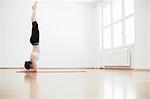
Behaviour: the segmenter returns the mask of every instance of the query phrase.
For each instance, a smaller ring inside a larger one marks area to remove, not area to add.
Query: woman
[[[38,24],[36,20],[36,15],[37,1],[36,1],[33,6],[32,9],[33,10],[32,15],[32,20],[31,18],[32,22],[32,34],[30,38],[30,44],[31,42],[33,49],[32,47],[32,52],[30,57],[30,61],[26,61],[24,66],[25,66],[26,71],[32,71],[36,72],[37,70],[37,66],[36,61],[38,60],[40,51],[39,44],[39,33]]]

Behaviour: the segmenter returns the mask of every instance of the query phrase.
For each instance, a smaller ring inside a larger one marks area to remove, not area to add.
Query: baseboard
[[[139,70],[144,71],[150,71],[150,67],[137,67],[133,66],[135,67],[131,66],[106,66],[94,67],[90,66],[92,67],[40,67],[37,69],[104,69],[109,70],[107,69],[114,70],[134,70],[141,71]],[[0,67],[0,69],[23,69],[23,67]]]
[[[120,70],[132,70],[132,67],[130,66],[104,66],[106,70],[107,69]]]
[[[37,69],[99,69],[96,67],[40,67]],[[0,69],[23,69],[23,67],[0,67]]]
[[[23,69],[23,67],[0,67],[0,69]]]
[[[40,67],[37,69],[97,69],[94,67]]]
[[[150,71],[150,67],[133,67],[133,70],[142,71]]]

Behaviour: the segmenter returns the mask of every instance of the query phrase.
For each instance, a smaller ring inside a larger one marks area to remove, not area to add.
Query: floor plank
[[[51,70],[38,70],[44,73],[16,73],[16,71],[20,71],[22,70],[0,69],[0,99],[150,99],[150,72],[129,70],[101,70],[97,69],[83,70]],[[85,72],[79,72],[81,71],[87,71]]]

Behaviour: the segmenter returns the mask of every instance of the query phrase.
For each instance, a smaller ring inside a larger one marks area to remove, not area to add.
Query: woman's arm
[[[31,59],[32,63],[32,68],[29,70],[33,71],[37,71],[37,66],[36,61],[32,60]]]

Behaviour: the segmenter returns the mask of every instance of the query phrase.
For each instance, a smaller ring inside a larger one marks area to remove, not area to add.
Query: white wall
[[[43,65],[50,66],[48,65],[55,66],[91,66],[96,65],[97,45],[97,40],[96,38],[97,34],[95,30],[95,21],[94,23],[95,16],[94,9],[91,4],[73,4],[67,3],[69,4],[59,3],[60,4],[54,3],[49,4],[47,3],[42,3],[39,9],[41,9],[41,14],[38,19],[50,19],[48,20],[40,20],[41,32],[45,35],[41,35],[41,45],[43,49],[41,49],[41,59],[43,63]],[[45,56],[48,55],[47,57]]]
[[[41,36],[40,41],[41,53],[39,61],[39,66],[60,67],[67,66],[71,67],[76,66],[93,66],[97,65],[98,39],[98,35],[96,23],[97,12],[95,10],[92,3],[67,3],[59,2],[61,3],[51,2],[39,2],[38,13],[38,19]],[[0,64],[0,66],[13,67],[19,66],[18,67],[22,66],[25,60],[29,59],[31,48],[29,41],[31,30],[31,24],[30,20],[31,14],[31,8],[32,2],[24,2],[24,3],[15,1],[17,2],[5,2],[4,7],[3,13],[5,18],[2,20],[5,20],[3,26],[4,28],[1,35],[3,44],[2,45],[3,51],[2,55],[4,60]]]
[[[1,54],[2,50],[1,49],[2,49],[1,44],[1,38],[2,40],[1,36],[0,37],[0,64],[2,60],[1,59],[2,58]],[[1,8],[2,10],[1,4],[0,2],[0,22],[2,22],[2,13]],[[2,31],[2,27],[0,23],[0,35],[1,35]]]
[[[99,25],[99,42],[98,46],[99,44],[98,53],[98,67],[101,67],[102,65],[102,54],[101,50],[102,48],[101,44],[102,44],[101,40],[102,36],[101,34],[102,30],[102,17],[101,19],[102,15],[101,9],[101,5],[100,3],[98,7],[99,11],[98,9],[99,16],[98,20],[99,24],[98,27]]]
[[[99,18],[100,20],[100,13],[99,15],[100,10],[99,7],[100,7],[98,2],[93,2],[94,3],[91,3],[92,8],[93,6],[93,16],[94,14],[93,22],[93,35],[94,33],[96,34],[91,36],[93,36],[93,40],[94,38],[95,40],[94,44],[96,49],[95,49],[94,53],[96,57],[95,62],[95,66],[100,66],[98,65],[99,63],[99,53],[98,55],[99,51],[100,41],[99,43],[100,39],[100,33],[99,29],[100,25],[99,20],[100,22]]]
[[[148,33],[148,37],[147,35],[148,43],[148,64],[150,67],[150,1],[148,0],[148,18],[147,16],[148,20],[147,23],[148,21],[148,30],[149,28]]]
[[[148,63],[147,58],[147,54],[148,56],[147,50],[148,52],[147,48],[149,47],[147,47],[148,41],[147,37],[148,31],[147,24],[148,18],[147,16],[148,14],[147,10],[148,12],[147,0],[135,0],[135,34],[136,32],[135,37],[135,67],[141,67],[148,66],[147,61]]]
[[[2,2],[0,0],[0,35],[2,34]],[[1,63],[2,59],[2,42],[1,39],[2,41],[2,36],[0,36],[0,63]]]
[[[31,19],[29,18],[31,10],[29,7],[31,6],[30,3],[26,4],[22,4],[17,2],[3,2],[3,10],[2,14],[3,16],[2,21],[3,19],[3,24],[2,28],[3,28],[1,36],[2,37],[1,42],[2,40],[2,61],[0,65],[1,66],[17,66],[22,65],[23,61],[25,61],[25,56],[27,56],[30,49],[27,41],[28,39],[28,37],[30,30],[31,32],[30,27],[31,29],[29,21]],[[29,16],[27,16],[28,14],[29,14]]]

